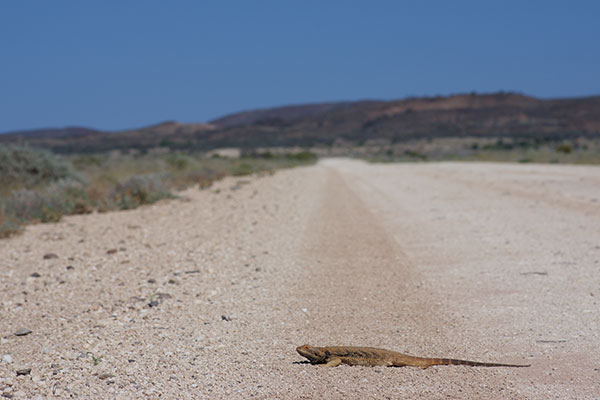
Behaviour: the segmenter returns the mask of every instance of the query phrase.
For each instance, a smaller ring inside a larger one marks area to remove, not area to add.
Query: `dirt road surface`
[[[11,398],[424,398],[599,399],[600,389],[600,167],[460,163],[373,165],[358,161],[331,158],[311,167],[278,172],[272,176],[227,179],[206,190],[187,189],[180,198],[132,211],[67,217],[59,223],[30,226],[22,236],[0,241],[0,395]],[[327,368],[306,364],[294,349],[301,344],[375,346],[420,356],[448,357],[490,362],[533,364],[530,368],[491,368],[452,366],[421,368],[348,367]],[[16,337],[20,329],[32,331]]]

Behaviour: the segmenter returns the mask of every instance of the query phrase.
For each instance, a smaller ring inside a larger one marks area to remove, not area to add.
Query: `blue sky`
[[[471,92],[516,91],[544,98],[600,94],[600,1],[376,1],[284,1],[151,1],[92,1],[32,0],[0,2],[0,132],[41,127],[76,125],[112,130],[142,126],[173,119],[184,122],[205,121],[231,112],[295,103],[367,99],[394,99],[409,96]]]

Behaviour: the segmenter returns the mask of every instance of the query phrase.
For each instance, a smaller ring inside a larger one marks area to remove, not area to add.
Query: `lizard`
[[[296,348],[299,354],[309,360],[311,364],[318,364],[323,366],[334,367],[341,364],[367,366],[381,366],[396,367],[411,366],[420,367],[424,369],[436,365],[458,365],[491,367],[528,367],[531,365],[524,365],[480,362],[454,359],[440,358],[425,358],[412,356],[389,350],[370,347],[335,346],[331,347],[315,347],[308,345],[303,345]]]

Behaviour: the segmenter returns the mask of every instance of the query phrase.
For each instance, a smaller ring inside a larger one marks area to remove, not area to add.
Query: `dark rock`
[[[106,251],[106,254],[113,254],[117,253],[118,250],[116,249],[110,249]]]
[[[65,268],[68,270],[73,270],[74,268],[74,267],[70,265]]]
[[[190,271],[185,271],[186,274],[194,274],[202,272],[199,270],[188,270]]]
[[[148,305],[150,306],[148,307],[155,307],[159,305],[159,304],[158,300],[153,300],[151,301],[150,301]]]
[[[98,378],[102,380],[106,380],[106,379],[114,377],[114,375],[110,373],[102,373],[98,375]]]
[[[30,276],[36,278],[38,278],[42,276],[37,272],[32,273]]]
[[[57,255],[53,253],[48,253],[43,256],[43,259],[54,259],[58,258],[58,255]]]
[[[23,369],[17,370],[16,373],[17,376],[28,375],[31,373],[31,368],[25,368]]]

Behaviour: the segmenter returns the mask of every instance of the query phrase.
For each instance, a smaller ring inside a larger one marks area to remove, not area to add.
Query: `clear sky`
[[[553,1],[421,0],[401,1],[223,0],[201,1],[21,0],[0,2],[0,132],[21,129],[75,125],[111,130],[142,126],[173,119],[184,122],[201,122],[235,111],[296,103],[367,99],[393,99],[417,95],[443,95],[462,92],[516,91],[544,98],[600,94],[600,1]]]

